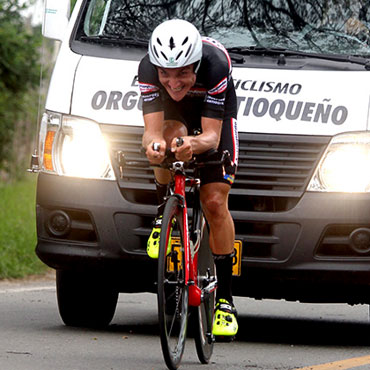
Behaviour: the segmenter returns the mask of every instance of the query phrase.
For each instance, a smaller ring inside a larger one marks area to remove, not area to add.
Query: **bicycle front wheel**
[[[169,369],[177,369],[181,361],[185,346],[188,317],[188,288],[185,283],[185,261],[184,254],[186,246],[184,245],[183,236],[184,234],[182,208],[177,197],[170,197],[167,201],[164,211],[161,228],[158,267],[158,308],[160,335],[163,355],[166,363]]]

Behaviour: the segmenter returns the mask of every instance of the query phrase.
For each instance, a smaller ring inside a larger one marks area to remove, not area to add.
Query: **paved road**
[[[156,297],[151,294],[121,294],[116,313],[111,326],[105,330],[86,330],[66,327],[62,324],[57,309],[53,276],[40,281],[0,282],[0,370],[131,370],[136,369],[140,370],[165,369],[159,344],[156,311]],[[368,306],[326,305],[314,305],[291,303],[276,301],[258,301],[242,298],[235,298],[239,313],[240,332],[237,341],[231,344],[216,344],[211,364],[207,366],[200,365],[197,360],[193,340],[188,341],[181,369],[209,369],[286,370],[295,369],[332,370],[356,368],[361,370],[370,368]],[[307,366],[322,364],[326,366]],[[330,362],[336,362],[328,368]]]

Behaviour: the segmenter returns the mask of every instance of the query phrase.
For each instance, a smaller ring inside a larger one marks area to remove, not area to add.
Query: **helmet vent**
[[[178,60],[182,54],[183,52],[184,51],[179,51],[181,52],[177,55],[176,60]]]
[[[162,56],[166,59],[164,60],[168,60],[168,59],[165,54],[161,51]]]
[[[187,36],[182,43],[182,45],[186,44],[186,43],[188,40],[188,36]]]
[[[157,42],[161,47],[162,45],[162,44],[159,38],[157,38]]]
[[[156,48],[153,44],[153,47],[156,57],[159,58],[159,56]]]
[[[190,44],[186,52],[185,57],[186,58],[189,54],[191,50],[192,46],[192,44]]]
[[[169,42],[171,43],[169,43],[169,47],[172,51],[176,46],[173,38],[171,35]]]

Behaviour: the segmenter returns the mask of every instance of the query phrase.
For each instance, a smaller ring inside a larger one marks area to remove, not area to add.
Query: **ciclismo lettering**
[[[327,103],[320,103],[288,100],[276,99],[271,101],[265,98],[260,98],[256,99],[253,97],[238,97],[238,115],[248,116],[252,115],[259,118],[269,116],[278,122],[283,119],[286,119],[291,121],[295,120],[305,122],[330,123],[337,125],[342,125],[346,120],[348,116],[348,109],[344,106],[341,105],[337,106]]]
[[[234,80],[235,89],[238,90],[257,92],[284,94],[296,95],[300,93],[302,89],[302,85],[297,83],[293,84],[277,82],[269,81],[244,80]]]

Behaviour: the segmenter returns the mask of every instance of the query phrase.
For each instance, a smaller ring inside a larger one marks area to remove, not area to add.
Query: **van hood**
[[[325,71],[301,70],[262,69],[234,67],[233,76],[238,102],[238,129],[243,132],[312,135],[334,135],[341,132],[367,130],[369,117],[370,75],[367,71]],[[141,102],[137,76],[138,62],[134,61],[107,59],[83,56],[77,67],[71,104],[71,114],[86,117],[101,123],[143,126]]]

